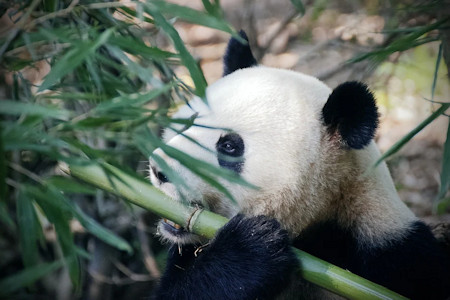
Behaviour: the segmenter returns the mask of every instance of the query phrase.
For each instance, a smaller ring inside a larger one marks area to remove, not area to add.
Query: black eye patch
[[[244,162],[243,156],[245,148],[244,146],[244,142],[240,135],[236,133],[231,133],[220,137],[216,144],[216,149],[218,153],[218,161],[220,166],[231,170],[237,173],[241,173]]]

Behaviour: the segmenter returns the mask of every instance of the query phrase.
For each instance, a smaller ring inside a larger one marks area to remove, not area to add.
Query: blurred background
[[[66,176],[60,169],[60,164],[110,163],[135,176],[148,177],[148,156],[158,146],[161,129],[170,125],[170,115],[174,108],[196,94],[202,96],[206,86],[222,76],[222,57],[229,38],[236,30],[245,29],[255,56],[262,65],[299,71],[318,77],[332,88],[345,81],[357,80],[366,82],[375,93],[381,113],[381,121],[376,140],[382,152],[390,152],[399,141],[402,147],[387,159],[401,199],[420,217],[430,224],[450,223],[449,203],[450,143],[447,139],[450,118],[444,113],[450,94],[448,68],[450,64],[449,1],[324,0],[284,1],[277,0],[167,1],[140,1],[98,2],[86,0],[24,0],[0,2],[0,135],[0,270],[0,299],[115,299],[148,297],[164,267],[166,248],[155,236],[155,227],[158,217],[111,195]],[[425,120],[430,122],[411,139],[404,139]],[[442,233],[439,238],[449,241],[450,237]]]

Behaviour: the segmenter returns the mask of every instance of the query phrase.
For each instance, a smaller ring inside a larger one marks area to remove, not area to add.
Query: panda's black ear
[[[240,41],[233,37],[232,37],[228,43],[223,62],[224,64],[223,77],[239,69],[245,68],[257,65],[257,62],[252,53],[248,40],[246,33],[241,29],[238,35],[248,42],[246,44],[241,43]]]
[[[338,132],[346,144],[353,149],[361,149],[369,144],[375,133],[378,123],[378,113],[375,99],[373,95],[366,85],[358,82],[346,82],[335,88],[329,97],[322,111],[323,115],[323,120],[328,129],[331,134]]]

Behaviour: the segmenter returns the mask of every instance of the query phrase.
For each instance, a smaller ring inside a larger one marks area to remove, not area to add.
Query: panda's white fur
[[[151,177],[153,183],[173,198],[180,199],[179,191],[184,191],[183,196],[187,201],[200,203],[229,218],[239,211],[249,215],[265,215],[277,218],[294,238],[309,224],[337,215],[339,220],[347,226],[358,228],[360,237],[372,244],[383,243],[386,239],[396,238],[415,217],[398,197],[388,171],[384,163],[374,170],[368,170],[380,155],[373,141],[369,146],[361,150],[342,150],[339,139],[330,141],[321,120],[322,109],[332,90],[312,76],[290,71],[259,66],[235,71],[207,88],[207,104],[198,97],[182,107],[173,117],[188,119],[197,113],[194,125],[180,135],[171,130],[165,131],[164,138],[166,144],[218,167],[215,144],[221,135],[225,134],[227,129],[240,134],[245,142],[244,165],[241,175],[246,181],[258,187],[257,190],[221,180],[222,184],[230,191],[239,204],[237,209],[228,199],[175,160],[165,155],[160,149],[155,152],[189,185],[190,190],[179,188],[170,183],[160,183],[152,172]],[[210,151],[189,140],[185,136],[192,138]],[[168,237],[177,242],[173,237]]]

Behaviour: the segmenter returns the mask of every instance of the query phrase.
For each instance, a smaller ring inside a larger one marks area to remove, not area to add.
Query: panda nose
[[[152,166],[151,168],[153,173],[158,180],[162,183],[166,183],[170,181],[169,180],[167,176],[162,172],[158,170],[157,169],[156,167]]]

